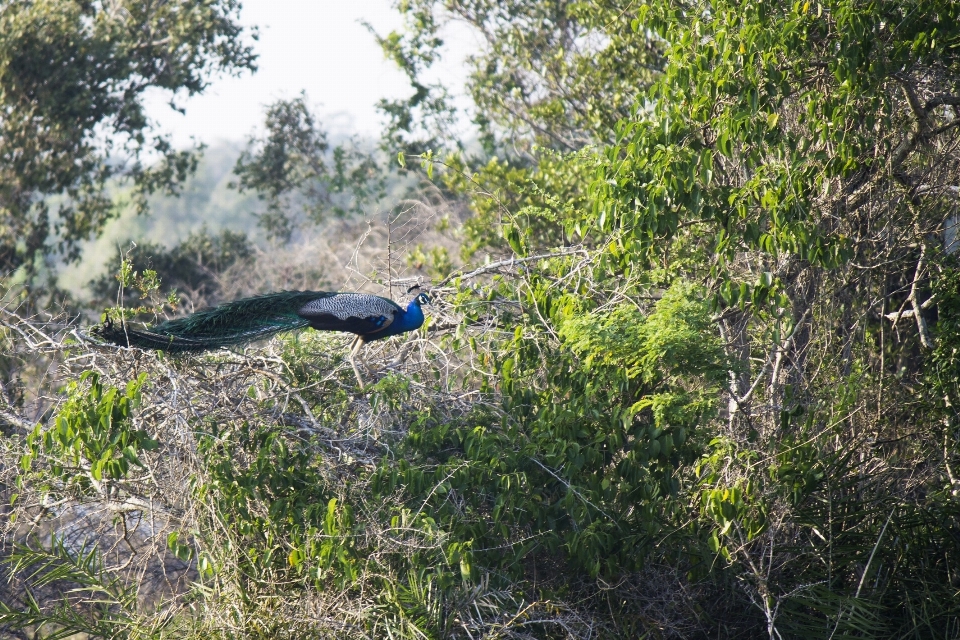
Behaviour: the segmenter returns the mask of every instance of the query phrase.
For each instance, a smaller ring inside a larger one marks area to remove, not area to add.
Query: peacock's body
[[[282,332],[310,327],[317,330],[348,332],[357,336],[350,354],[351,365],[358,350],[364,343],[417,329],[425,322],[421,304],[429,303],[429,296],[419,293],[404,309],[392,300],[369,294],[314,291],[285,291],[237,300],[178,319],[164,322],[145,330],[134,329],[126,325],[117,326],[111,323],[102,324],[95,333],[102,338],[117,345],[176,352],[196,352],[245,343]]]

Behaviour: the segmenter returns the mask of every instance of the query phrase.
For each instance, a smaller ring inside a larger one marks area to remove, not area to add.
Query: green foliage
[[[386,115],[388,120],[383,134],[384,148],[397,149],[413,154],[420,154],[456,139],[452,131],[456,118],[456,109],[451,103],[449,91],[438,83],[428,83],[422,79],[424,70],[430,67],[440,56],[438,50],[444,43],[437,33],[438,25],[431,11],[407,4],[401,4],[400,8],[411,31],[407,36],[396,31],[384,36],[377,35],[369,22],[365,25],[375,36],[387,59],[393,60],[409,79],[413,92],[408,98],[396,100],[382,99],[377,106]],[[404,167],[403,156],[398,156],[399,164]]]
[[[10,568],[11,578],[21,577],[28,583],[22,608],[0,601],[0,624],[15,630],[31,629],[46,640],[58,640],[83,634],[87,637],[116,639],[168,637],[164,634],[173,619],[163,614],[151,617],[142,612],[137,599],[137,585],[129,584],[105,566],[102,554],[96,545],[84,543],[78,548],[70,548],[61,537],[54,536],[48,549],[35,541],[30,544],[16,544],[3,561]],[[52,606],[45,606],[34,595],[34,591],[56,587],[60,595]]]
[[[453,423],[436,421],[422,411],[403,445],[401,461],[381,468],[373,486],[386,494],[401,486],[414,503],[428,505],[430,518],[452,533],[473,572],[480,567],[522,576],[524,557],[560,554],[572,565],[593,575],[615,576],[638,568],[671,516],[671,503],[681,489],[682,467],[697,458],[702,439],[697,429],[715,413],[716,387],[726,374],[723,352],[716,337],[705,337],[709,309],[694,287],[679,284],[669,290],[646,319],[632,304],[594,315],[577,315],[577,300],[553,300],[551,316],[558,321],[562,342],[546,364],[520,324],[505,353],[513,353],[496,364],[503,395],[501,412],[479,410]],[[533,315],[526,317],[532,331],[538,322]],[[528,301],[543,306],[547,301],[541,297]]]
[[[134,311],[139,301],[162,295],[169,298],[179,292],[188,292],[194,306],[208,306],[218,301],[221,284],[220,279],[229,268],[247,262],[253,256],[253,247],[246,234],[234,232],[226,229],[215,235],[205,229],[191,235],[170,249],[153,243],[139,243],[125,251],[120,251],[107,265],[120,264],[120,272],[114,276],[105,275],[90,283],[90,290],[95,295],[91,306],[96,307],[111,303],[116,304],[119,299],[131,317],[147,309]]]
[[[133,428],[133,412],[140,403],[140,392],[147,379],[146,372],[127,384],[125,389],[104,386],[97,372],[87,371],[67,387],[68,399],[55,417],[51,427],[45,428],[39,424],[27,438],[27,452],[21,459],[21,468],[28,473],[40,460],[45,463],[43,472],[50,481],[54,479],[64,483],[68,490],[86,493],[106,483],[127,478],[133,466],[143,469],[145,464],[141,460],[142,453],[155,451],[159,445],[145,430]]]
[[[586,186],[592,174],[592,162],[585,156],[560,156],[544,150],[535,165],[494,158],[471,171],[460,155],[448,157],[441,179],[445,189],[467,196],[473,215],[464,223],[464,243],[461,251],[466,259],[485,249],[499,251],[512,250],[522,255],[562,245],[583,236],[580,224],[582,210],[587,204]]]
[[[949,442],[957,442],[956,437],[960,434],[955,430],[960,426],[957,411],[960,406],[960,269],[953,259],[947,261],[939,277],[934,281],[932,295],[937,301],[938,316],[937,323],[937,346],[931,358],[931,363],[926,373],[926,382],[931,391],[930,396],[938,410],[943,414]],[[957,449],[948,446],[949,451]]]
[[[679,281],[663,293],[653,312],[647,318],[639,317],[637,305],[627,302],[608,309],[597,309],[589,312],[581,307],[560,327],[560,335],[574,352],[583,359],[588,370],[596,363],[599,370],[613,370],[631,380],[637,379],[646,384],[655,384],[665,380],[677,381],[702,377],[716,385],[724,378],[729,367],[700,289]],[[715,394],[716,387],[708,390]]]
[[[175,290],[170,291],[165,299],[160,298],[160,285],[161,281],[156,271],[146,268],[142,272],[134,270],[133,262],[121,256],[119,271],[115,276],[119,289],[116,297],[122,304],[108,307],[103,312],[102,319],[115,318],[126,320],[144,314],[149,314],[155,317],[163,312],[165,307],[176,309],[179,303],[179,297]],[[136,306],[127,306],[127,303],[141,303]]]
[[[225,564],[238,565],[241,571],[255,581],[279,571],[309,576],[318,587],[347,588],[356,578],[359,566],[353,550],[353,515],[350,505],[339,503],[322,468],[322,460],[315,457],[308,446],[289,438],[278,429],[245,424],[236,426],[211,425],[197,442],[205,464],[203,483],[195,483],[196,499],[212,504],[221,521],[229,525],[231,557],[214,558],[209,569],[214,574]],[[221,554],[228,549],[213,547],[207,553]]]
[[[255,55],[243,40],[244,30],[236,21],[240,3],[230,0],[203,3],[179,2],[148,4],[131,1],[108,6],[71,0],[45,0],[41,2],[5,2],[0,9],[0,102],[5,116],[0,124],[0,185],[0,273],[9,274],[22,267],[32,270],[36,257],[56,250],[70,259],[78,257],[80,241],[96,235],[116,210],[103,188],[113,176],[131,179],[137,204],[144,208],[146,195],[162,188],[174,192],[196,165],[194,153],[175,150],[145,116],[142,99],[148,88],[193,94],[201,92],[215,72],[236,72],[254,68]],[[162,161],[146,168],[140,158],[147,153],[157,153]],[[62,196],[55,214],[51,210],[50,196]],[[128,163],[108,162],[108,158],[127,157]]]
[[[450,275],[453,270],[453,264],[446,247],[433,247],[426,252],[422,244],[418,244],[407,256],[407,265],[417,270],[424,270],[433,278],[440,280]]]
[[[742,250],[771,259],[786,255],[826,269],[837,266],[857,255],[850,238],[856,231],[828,218],[841,210],[849,217],[868,201],[853,199],[844,204],[827,196],[839,179],[847,181],[846,194],[871,181],[883,191],[896,191],[913,156],[918,163],[925,153],[915,137],[901,135],[905,119],[895,94],[905,92],[916,100],[916,82],[933,66],[956,70],[960,60],[952,43],[960,37],[953,3],[933,2],[906,11],[897,3],[878,3],[866,11],[856,3],[768,4],[715,3],[709,10],[682,21],[673,2],[656,2],[642,7],[632,25],[639,37],[651,29],[668,43],[663,77],[638,104],[641,117],[620,123],[618,143],[604,150],[605,164],[594,185],[596,202],[592,217],[598,233],[623,229],[625,250],[640,257],[655,254],[680,232],[718,258],[710,272],[726,280],[729,265]],[[752,282],[735,282],[742,295],[720,293],[721,302],[733,305],[750,297]],[[933,100],[924,105],[911,103],[922,120],[933,117]],[[892,197],[894,211],[906,211],[907,201]],[[935,54],[928,28],[938,32]],[[920,16],[937,16],[936,27]],[[693,224],[697,235],[679,229]]]
[[[266,116],[266,135],[263,139],[252,138],[235,165],[234,172],[239,179],[236,185],[241,192],[254,191],[267,207],[259,216],[259,223],[270,237],[287,241],[304,222],[318,223],[331,213],[340,216],[364,211],[364,207],[384,197],[387,170],[374,154],[362,151],[355,142],[336,146],[331,153],[326,134],[319,127],[309,109],[304,95],[296,99],[279,101],[269,107]]]
[[[469,2],[418,0],[396,3],[405,20],[404,28],[378,39],[385,52],[408,75],[414,92],[408,99],[380,103],[389,120],[384,137],[390,147],[418,153],[425,149],[453,150],[456,139],[451,135],[457,114],[445,87],[424,80],[428,69],[441,57],[444,27],[452,20],[467,27],[482,45],[467,61],[470,69],[466,89],[475,107],[472,115],[487,153],[503,148],[528,150],[533,143],[564,151],[577,151],[586,144],[610,140],[618,120],[629,117],[635,100],[656,76],[663,61],[659,43],[654,37],[638,37],[628,29],[634,6],[623,2],[586,3],[563,1],[542,2],[473,0]]]
[[[955,347],[951,338],[953,272],[937,249],[943,224],[955,213],[955,200],[946,196],[955,175],[958,71],[956,6],[938,1],[907,9],[894,3],[716,4],[687,8],[672,2],[652,2],[623,10],[638,43],[653,38],[663,55],[660,74],[616,127],[617,141],[597,153],[592,189],[578,200],[591,159],[583,153],[516,168],[496,160],[468,179],[466,170],[448,178],[452,190],[466,194],[477,214],[468,224],[469,240],[526,258],[578,240],[599,253],[588,274],[582,264],[568,272],[546,261],[521,274],[516,290],[506,282],[476,288],[473,302],[517,299],[536,330],[519,327],[514,339],[471,344],[492,350],[497,379],[484,389],[503,392],[505,413],[475,427],[491,443],[477,457],[497,461],[503,474],[543,428],[554,451],[582,450],[581,434],[563,427],[574,422],[589,435],[592,416],[630,409],[637,423],[683,425],[703,437],[695,470],[690,458],[672,461],[678,477],[697,475],[698,483],[657,486],[663,507],[645,514],[645,523],[694,507],[698,518],[680,535],[691,575],[706,578],[718,566],[743,580],[748,597],[767,620],[769,634],[809,635],[817,625],[850,635],[929,634],[938,615],[952,624],[956,613],[945,594],[929,588],[946,580],[952,560],[933,564],[886,540],[892,528],[954,553],[939,500],[943,486],[955,493]],[[637,322],[634,296],[650,294],[650,286],[685,279],[708,283],[699,324]],[[544,466],[610,522],[618,521],[617,499],[592,492],[590,468],[568,454]],[[578,565],[596,573],[605,547],[584,535],[568,548]],[[913,495],[896,491],[905,459],[909,468],[925,469]],[[928,596],[938,603],[935,613],[901,615],[895,601],[916,602]],[[466,446],[446,435],[432,457],[441,460]],[[935,385],[919,393],[914,386],[927,365],[937,372]],[[707,359],[699,354],[715,328],[726,333]],[[502,499],[508,512],[539,512],[528,504]],[[880,430],[895,446],[866,444],[871,431]],[[723,393],[727,426],[711,421]],[[542,476],[521,493],[535,495],[552,481]],[[894,339],[882,326],[906,312]],[[547,199],[560,192],[573,204],[566,210]],[[629,528],[617,537],[645,550]],[[516,315],[502,314],[499,327],[516,327]],[[571,509],[565,513],[583,531],[586,523]],[[619,557],[601,571],[631,566]],[[872,449],[866,458],[851,455],[858,446]],[[943,303],[942,317],[924,309]],[[478,322],[476,312],[465,311],[466,322]],[[424,485],[444,478],[431,472]],[[670,551],[646,547],[662,557]]]

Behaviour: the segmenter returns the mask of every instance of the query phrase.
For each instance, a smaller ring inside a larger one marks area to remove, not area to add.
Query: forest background
[[[329,138],[304,96],[269,105],[262,130],[239,149],[177,150],[143,113],[147,89],[199,94],[215,75],[255,68],[255,48],[234,0],[158,2],[0,2],[0,405],[5,583],[0,592],[0,623],[7,638],[223,638],[960,638],[960,432],[960,278],[955,251],[960,175],[960,4],[946,1],[555,2],[406,0],[397,5],[404,28],[373,36],[411,82],[408,97],[380,102],[386,122],[381,141]],[[309,332],[188,358],[103,345],[90,328],[107,315],[145,323],[248,294],[332,286],[398,297],[418,282],[434,301],[423,329],[365,349],[368,387],[360,389],[344,356],[347,337]],[[449,20],[477,34],[467,85],[475,136],[460,138],[458,104],[431,76]],[[201,216],[208,224],[169,246],[145,236]],[[111,271],[85,276],[84,248]],[[145,234],[115,250],[117,227]]]

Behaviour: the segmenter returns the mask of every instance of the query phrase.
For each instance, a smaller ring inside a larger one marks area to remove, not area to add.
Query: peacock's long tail
[[[309,327],[310,322],[296,313],[309,301],[334,295],[329,292],[305,291],[286,291],[237,300],[178,319],[164,322],[145,330],[134,329],[127,325],[119,325],[109,322],[96,327],[95,335],[113,344],[173,352],[193,352],[240,344],[268,337],[277,333]]]

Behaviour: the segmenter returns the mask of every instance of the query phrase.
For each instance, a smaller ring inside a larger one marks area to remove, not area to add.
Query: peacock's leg
[[[356,365],[355,358],[364,343],[363,336],[357,335],[351,346],[351,350],[349,354],[348,358],[352,366],[360,387],[362,390],[365,385],[363,380]]]

